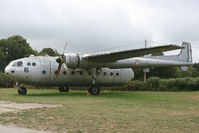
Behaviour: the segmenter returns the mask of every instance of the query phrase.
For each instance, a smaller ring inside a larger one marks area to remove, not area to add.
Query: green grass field
[[[22,112],[8,113],[0,114],[0,123],[5,125],[14,124],[20,127],[56,132],[134,132],[138,133],[149,132],[155,133],[166,132],[170,133],[173,132],[186,132],[199,133],[199,92],[112,92],[103,92],[98,96],[86,96],[87,92],[85,91],[71,91],[68,93],[59,93],[58,90],[28,90],[28,94],[25,96],[18,96],[16,89],[0,89],[0,100],[6,100],[18,102],[48,103],[51,104],[62,104],[62,107],[24,110]]]

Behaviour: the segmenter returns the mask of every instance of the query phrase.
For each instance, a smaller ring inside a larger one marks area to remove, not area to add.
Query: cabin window
[[[36,66],[36,63],[34,62],[33,61],[32,66]]]
[[[44,71],[43,69],[42,74],[45,75],[46,73],[45,69]]]
[[[65,76],[67,72],[65,71],[63,71],[63,73]]]
[[[103,75],[106,76],[106,72],[103,72]]]
[[[22,61],[18,61],[17,63],[17,67],[22,67],[23,64]]]
[[[32,64],[29,62],[28,61],[27,66],[30,66]]]
[[[110,76],[113,76],[113,72],[112,73],[111,71]]]

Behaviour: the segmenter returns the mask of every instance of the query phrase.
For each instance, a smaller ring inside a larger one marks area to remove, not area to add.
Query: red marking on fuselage
[[[141,64],[141,61],[138,59],[136,59],[134,63],[136,66],[137,64],[137,66]]]

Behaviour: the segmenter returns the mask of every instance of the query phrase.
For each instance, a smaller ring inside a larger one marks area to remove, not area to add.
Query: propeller
[[[60,57],[56,59],[56,61],[59,65],[58,64],[58,69],[56,74],[56,78],[58,78],[62,65],[64,65],[64,66],[66,70],[67,73],[69,70],[65,61],[64,57],[65,55],[64,54],[66,49],[67,43],[67,41],[66,41],[63,53]]]

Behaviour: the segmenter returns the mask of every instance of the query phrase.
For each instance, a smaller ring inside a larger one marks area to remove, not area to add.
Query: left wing
[[[154,47],[144,48],[128,50],[115,52],[111,52],[98,54],[85,55],[83,58],[88,61],[105,62],[116,62],[114,61],[130,58],[143,56],[149,54],[154,54],[162,52],[163,52],[174,50],[181,49],[185,48],[177,45],[172,45],[172,44],[170,45],[158,46]]]

